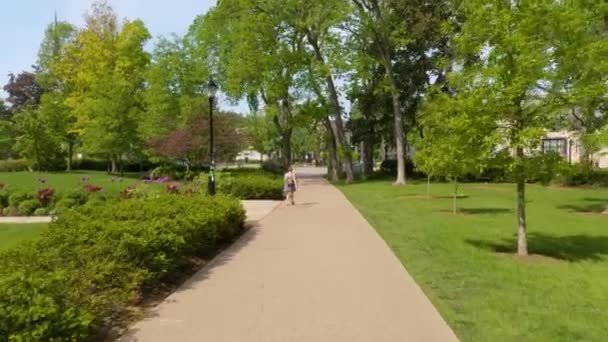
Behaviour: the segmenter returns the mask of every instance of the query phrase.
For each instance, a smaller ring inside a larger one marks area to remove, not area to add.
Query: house
[[[566,160],[570,163],[573,164],[581,162],[583,151],[582,143],[580,141],[580,137],[579,132],[575,131],[561,130],[563,131],[552,131],[547,133],[541,142],[541,147],[543,152],[557,152]],[[597,168],[605,169],[608,168],[608,145],[590,156],[593,165]]]

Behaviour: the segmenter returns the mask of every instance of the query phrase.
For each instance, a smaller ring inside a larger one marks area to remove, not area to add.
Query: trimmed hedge
[[[138,199],[110,202],[102,206],[88,204],[76,210],[66,210],[59,219],[51,224],[49,230],[36,242],[0,255],[0,340],[29,341],[89,341],[100,328],[111,324],[128,306],[136,303],[144,290],[157,285],[186,260],[215,251],[224,243],[232,240],[242,230],[245,213],[237,199],[221,196],[212,198],[199,196],[160,195],[146,200]]]
[[[14,160],[11,159],[7,160],[0,160],[0,172],[13,172],[28,171],[30,164],[25,160],[20,159],[18,160]]]
[[[283,183],[282,178],[271,173],[259,170],[236,170],[238,171],[223,172],[219,173],[217,182],[218,188],[218,192],[224,194],[229,195],[246,200],[258,200],[262,199],[269,200],[279,200],[283,199]]]

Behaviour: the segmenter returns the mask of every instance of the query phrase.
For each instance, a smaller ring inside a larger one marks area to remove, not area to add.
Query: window
[[[557,153],[564,157],[567,157],[567,142],[565,138],[554,138],[550,139],[543,139],[542,144],[542,149],[544,153]]]

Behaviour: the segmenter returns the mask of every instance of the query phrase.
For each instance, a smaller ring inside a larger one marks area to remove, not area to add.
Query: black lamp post
[[[211,79],[207,85],[207,93],[209,101],[209,148],[210,166],[208,182],[208,194],[211,196],[215,195],[216,191],[215,177],[214,173],[215,169],[215,161],[213,127],[213,109],[214,101],[218,88],[217,84]]]

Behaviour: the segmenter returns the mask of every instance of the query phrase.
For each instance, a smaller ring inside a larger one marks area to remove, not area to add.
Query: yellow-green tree
[[[143,111],[144,73],[149,62],[149,56],[144,50],[144,45],[151,36],[141,20],[120,22],[112,8],[103,2],[96,2],[86,16],[86,25],[78,34],[72,43],[67,46],[65,53],[57,67],[57,74],[67,85],[68,92],[65,103],[71,110],[76,120],[75,127],[78,131],[85,151],[107,157],[112,163],[112,172],[118,171],[124,158],[137,152],[142,145],[138,135],[138,127]]]

